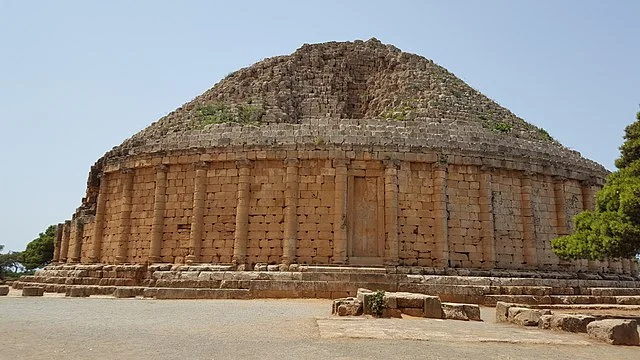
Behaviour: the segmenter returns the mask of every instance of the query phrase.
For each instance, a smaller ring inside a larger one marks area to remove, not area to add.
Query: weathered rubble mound
[[[393,46],[384,44],[374,38],[367,41],[331,42],[311,45],[305,44],[291,55],[269,58],[230,74],[206,92],[160,119],[106,154],[105,158],[118,158],[132,154],[186,148],[232,145],[278,145],[282,138],[299,130],[293,142],[299,144],[339,142],[348,143],[349,139],[338,138],[345,129],[335,129],[336,139],[313,137],[315,127],[327,125],[321,121],[302,128],[273,126],[277,124],[306,125],[310,119],[343,120],[347,124],[359,127],[385,120],[388,125],[387,134],[377,134],[393,143],[405,138],[417,137],[425,145],[454,148],[469,142],[480,144],[484,143],[482,134],[524,141],[527,147],[546,152],[545,147],[550,146],[575,161],[584,160],[576,153],[564,148],[544,130],[526,122],[468,85],[444,68],[421,56],[404,52]],[[413,122],[426,124],[443,144],[424,136],[418,136],[408,129],[402,130]],[[259,132],[256,140],[254,131],[245,132],[242,128],[260,128],[271,124]],[[604,172],[599,165],[589,162],[588,167]],[[373,135],[382,130],[377,126]],[[322,129],[325,134],[333,129]]]

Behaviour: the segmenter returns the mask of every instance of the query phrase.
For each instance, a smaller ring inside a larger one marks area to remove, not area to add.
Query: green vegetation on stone
[[[412,114],[416,110],[416,106],[412,104],[401,104],[401,105],[388,109],[384,111],[380,114],[380,117],[386,120],[404,121],[409,120]]]
[[[497,131],[502,133],[506,133],[511,131],[512,127],[510,124],[503,122],[496,122],[494,125],[493,129]]]
[[[215,103],[211,104],[207,104],[196,107],[193,114],[194,116],[191,124],[193,129],[204,129],[207,125],[229,123],[237,123],[243,125],[255,125],[259,123],[264,113],[262,106],[250,104],[241,104],[237,105],[233,104]]]
[[[619,170],[610,174],[604,187],[597,193],[595,211],[583,211],[574,218],[575,232],[571,235],[560,237],[552,241],[553,251],[561,258],[601,259],[606,258],[631,258],[640,252],[640,113],[637,113],[637,121],[626,127],[624,137],[625,141],[620,148],[621,156],[615,163]]]
[[[378,290],[373,294],[369,300],[369,306],[372,314],[377,317],[381,317],[383,313],[385,306],[384,299],[385,293],[386,292],[382,290]]]

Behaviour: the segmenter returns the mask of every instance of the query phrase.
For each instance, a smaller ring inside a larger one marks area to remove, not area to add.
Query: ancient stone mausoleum
[[[594,193],[601,187],[608,172],[601,166],[562,146],[542,129],[527,123],[431,61],[374,40],[306,45],[290,55],[270,58],[232,73],[209,90],[107,152],[90,170],[86,195],[72,219],[59,226],[54,262],[93,264],[236,264],[240,270],[259,264],[325,264],[411,266],[443,268],[566,270],[588,270],[628,273],[636,266],[634,261],[563,262],[551,252],[551,239],[572,232],[572,217],[584,209],[594,208]]]

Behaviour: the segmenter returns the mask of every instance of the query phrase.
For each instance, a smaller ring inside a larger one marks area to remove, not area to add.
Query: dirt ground
[[[495,312],[493,308],[482,308],[483,322],[425,319],[338,318],[330,315],[331,302],[326,300],[168,300],[97,298],[66,298],[56,295],[39,298],[22,298],[13,290],[9,296],[0,298],[0,359],[312,359],[547,359],[640,359],[640,347],[619,347],[593,341],[584,335],[525,328],[494,322]]]

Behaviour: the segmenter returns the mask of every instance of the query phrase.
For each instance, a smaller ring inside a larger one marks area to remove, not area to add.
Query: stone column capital
[[[299,159],[295,158],[286,158],[284,161],[285,166],[289,167],[292,166],[298,167],[300,166],[300,162]]]
[[[581,185],[584,186],[594,186],[598,184],[598,183],[595,177],[587,177],[589,178],[580,181]]]
[[[337,159],[333,159],[333,164],[334,168],[339,167],[347,167],[350,163],[350,159],[338,158]]]
[[[120,171],[122,174],[132,174],[134,170],[133,168],[125,167],[127,168],[121,168]]]
[[[243,168],[252,168],[254,164],[255,163],[251,160],[245,159],[239,159],[241,160],[236,160],[236,166],[238,169]]]
[[[531,179],[534,175],[535,174],[534,172],[529,170],[524,170],[526,171],[522,171],[521,177],[524,179]]]
[[[396,170],[400,168],[401,161],[397,159],[387,159],[382,161],[385,168],[388,169],[396,169]]]
[[[209,162],[205,161],[199,161],[195,163],[195,168],[199,170],[207,170],[209,167]]]

